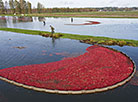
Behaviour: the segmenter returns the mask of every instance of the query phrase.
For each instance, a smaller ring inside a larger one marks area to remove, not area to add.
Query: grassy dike
[[[117,12],[113,11],[104,11],[100,12],[97,11],[93,12],[70,12],[62,13],[64,12],[52,13],[39,13],[41,14],[37,13],[25,15],[27,16],[31,16],[44,17],[81,17],[96,18],[138,18],[138,12],[136,11],[124,11],[126,12],[120,11],[115,11]]]
[[[37,35],[41,35],[47,37],[49,37],[60,38],[58,37],[62,38],[66,38],[70,39],[81,40],[79,41],[83,43],[96,44],[111,45],[116,45],[123,46],[127,45],[125,46],[133,46],[138,47],[138,40],[132,40],[122,39],[118,39],[106,37],[98,37],[94,36],[80,35],[73,34],[59,33],[54,33],[52,36],[51,33],[46,31],[30,30],[23,29],[9,28],[0,28],[0,30],[5,31],[20,33],[26,34]]]
[[[138,18],[138,11],[124,11],[126,12],[122,11],[103,11],[101,12],[96,11],[92,12],[67,12],[63,13],[65,12],[50,13],[36,13],[28,14],[24,14],[24,16],[29,16],[33,17],[31,16],[35,17],[33,16],[40,17],[81,17],[96,18]],[[0,14],[0,16],[23,16],[20,14],[16,15],[10,14]]]

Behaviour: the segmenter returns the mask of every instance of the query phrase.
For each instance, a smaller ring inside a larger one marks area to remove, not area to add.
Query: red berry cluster
[[[30,65],[22,66],[18,66],[10,68],[8,68],[0,70],[0,76],[1,76],[10,80],[27,85],[47,89],[68,90],[76,91],[79,90],[91,90],[97,88],[101,88],[113,85],[117,83],[122,81],[130,76],[133,71],[133,66],[134,66],[131,60],[120,52],[117,52],[107,48],[95,45],[87,48],[87,52],[82,55],[75,57],[70,58],[55,62],[43,64]]]

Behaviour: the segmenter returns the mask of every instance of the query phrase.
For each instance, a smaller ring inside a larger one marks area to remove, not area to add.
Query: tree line
[[[21,0],[11,0],[3,2],[3,0],[0,0],[0,14],[28,14],[32,13],[32,9],[33,11],[32,6],[32,5],[29,1]],[[44,8],[44,6],[40,3],[38,1],[37,6],[37,12],[40,13],[42,12],[40,12],[42,8],[43,10]]]
[[[100,11],[98,12],[103,11],[138,11],[138,7],[132,7],[130,8],[126,7],[122,8],[114,7],[109,7],[95,8],[72,8],[66,7],[68,8],[46,8],[42,9],[40,13],[53,13],[64,12],[62,13],[71,12],[97,12]],[[37,9],[38,8],[32,10],[33,13],[37,13]]]
[[[28,1],[22,0],[11,0],[3,2],[3,0],[0,0],[0,14],[23,14],[38,13],[48,13],[63,12],[88,12],[103,11],[138,11],[138,7],[129,7],[131,8],[126,7],[122,8],[116,7],[109,7],[95,8],[89,7],[91,8],[68,8],[70,7],[64,8],[45,8],[44,5],[39,2],[38,1],[37,6],[36,8],[32,8],[32,4]]]

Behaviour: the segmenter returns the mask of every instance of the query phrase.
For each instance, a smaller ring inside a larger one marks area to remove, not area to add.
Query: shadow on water
[[[3,94],[3,100],[7,99],[9,100],[4,102],[37,102],[41,100],[41,102],[46,101],[55,102],[70,102],[74,101],[81,102],[112,102],[123,102],[121,101],[130,102],[137,102],[137,93],[138,88],[134,86],[125,86],[119,87],[119,88],[104,92],[100,93],[91,94],[77,95],[66,95],[50,94],[42,92],[39,92],[22,88],[21,87],[17,87],[13,85],[9,84],[5,82],[1,82],[0,80],[0,83],[4,85],[3,87],[4,87],[1,91]],[[9,92],[6,92],[7,91]]]

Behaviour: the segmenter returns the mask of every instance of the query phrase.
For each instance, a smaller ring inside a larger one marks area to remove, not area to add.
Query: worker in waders
[[[52,36],[53,35],[55,31],[54,32],[55,28],[54,27],[50,25],[51,31]]]

